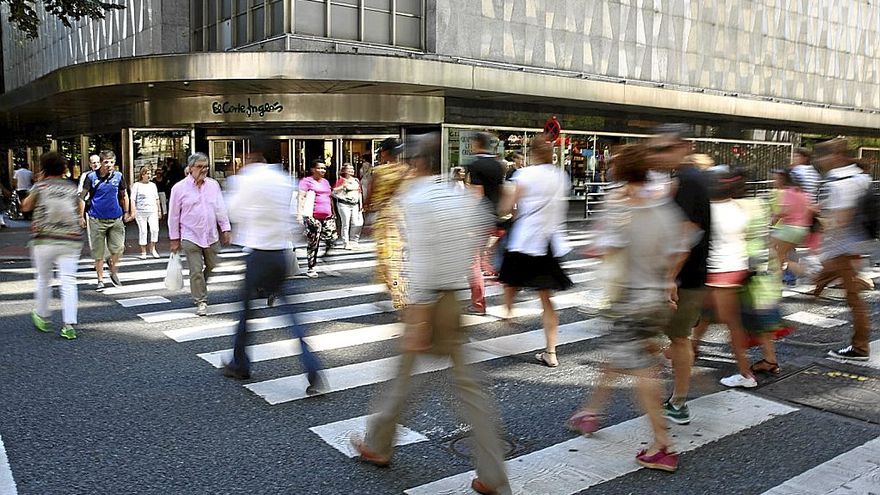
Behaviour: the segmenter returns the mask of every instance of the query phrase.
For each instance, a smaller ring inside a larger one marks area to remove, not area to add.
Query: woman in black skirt
[[[551,302],[552,291],[564,290],[572,287],[572,282],[562,269],[558,260],[570,250],[563,236],[563,231],[567,210],[567,202],[565,196],[569,190],[569,180],[562,170],[552,164],[553,149],[545,134],[537,134],[530,142],[531,165],[517,170],[512,177],[513,187],[507,191],[499,207],[501,216],[510,213],[516,205],[516,211],[500,272],[499,279],[505,286],[505,303],[510,318],[515,294],[520,288],[529,288],[538,290],[543,309],[543,323],[546,341],[545,350],[536,355],[537,360],[550,367],[558,366],[556,347],[558,327],[558,316]]]

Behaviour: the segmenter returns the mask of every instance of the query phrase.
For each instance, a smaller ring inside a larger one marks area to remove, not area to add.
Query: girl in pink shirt
[[[808,195],[795,183],[788,170],[781,170],[776,173],[776,186],[779,190],[777,209],[772,220],[771,241],[784,271],[787,267],[789,253],[799,245],[803,243],[809,233],[813,218],[813,213]]]
[[[317,262],[317,255],[322,239],[326,246],[323,256],[327,255],[336,240],[336,231],[331,202],[332,189],[329,182],[325,178],[326,166],[321,159],[315,159],[310,166],[312,175],[299,182],[299,210],[298,219],[305,225],[307,241],[307,256],[308,270],[306,275],[313,279],[318,275],[315,269]]]

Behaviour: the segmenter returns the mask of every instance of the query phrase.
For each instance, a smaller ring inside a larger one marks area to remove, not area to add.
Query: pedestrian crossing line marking
[[[847,322],[843,320],[833,318],[829,318],[806,311],[801,311],[784,317],[784,319],[807,325],[816,326],[822,328],[831,328],[842,325],[845,325]]]
[[[403,326],[397,322],[392,324],[378,325],[311,336],[306,338],[312,350],[316,352],[390,340],[399,336]],[[302,352],[297,338],[248,346],[246,350],[251,362],[258,362],[297,356]],[[481,316],[466,314],[462,316],[462,327],[469,327],[499,320],[506,311],[502,305],[487,308],[487,316]],[[232,348],[197,354],[216,368],[220,368],[232,359]],[[528,316],[541,313],[540,301],[538,298],[514,304],[514,316]],[[558,309],[566,309],[583,303],[582,297],[562,298],[563,294],[554,299]],[[495,288],[486,292],[488,297],[494,292],[500,293],[503,289]],[[467,298],[466,293],[459,293],[459,298]]]
[[[286,305],[325,301],[367,295],[383,293],[386,289],[385,284],[372,284],[369,285],[288,295],[277,299],[274,304],[275,307]],[[149,323],[156,323],[191,318],[197,318],[192,308],[178,309],[137,314],[140,318]],[[243,305],[239,302],[209,305],[210,315],[215,315],[238,312],[242,310]],[[251,308],[256,309],[264,309],[268,307],[265,298],[251,300]]]
[[[127,283],[125,272],[121,272],[120,276],[123,287],[108,287],[102,292],[107,295],[115,295],[128,294],[161,290],[166,290],[163,281],[132,285]],[[375,260],[335,264],[324,265],[338,271],[355,270],[375,266]],[[243,266],[242,273],[223,275],[217,275],[210,277],[208,281],[209,286],[222,283],[238,282],[244,280]],[[185,271],[184,280],[185,289],[189,284],[189,279]],[[154,278],[164,279],[165,271],[163,270]],[[81,283],[94,283],[92,282],[78,282]]]
[[[880,438],[876,438],[815,467],[763,493],[762,495],[836,495],[877,493],[878,485],[880,478]]]
[[[880,340],[877,340],[870,342],[869,346],[873,351],[870,355],[868,361],[860,361],[828,357],[826,358],[836,362],[846,364],[868,367],[876,369],[880,369]]]
[[[643,416],[599,430],[590,437],[580,436],[522,456],[506,461],[508,475],[513,494],[531,495],[540,494],[567,495],[578,493],[596,485],[642,469],[635,461],[635,454],[640,447],[639,439],[650,440],[650,432],[647,419]],[[789,406],[738,391],[727,390],[698,398],[687,403],[697,419],[686,426],[671,425],[672,432],[675,436],[675,450],[680,453],[689,451],[797,410]],[[447,495],[467,493],[475,473],[470,471],[405,490],[408,495]]]
[[[393,379],[397,374],[399,357],[397,356],[326,369],[322,372],[329,388],[328,393],[381,383]],[[467,365],[535,351],[545,347],[544,329],[530,331],[463,344],[464,361]],[[243,385],[271,405],[304,399],[309,396],[304,392],[309,383],[306,373]],[[588,325],[589,320],[559,326],[558,345],[562,345],[589,340],[600,336],[596,325]],[[443,356],[419,355],[416,360],[413,375],[423,374],[443,370],[451,366],[449,359]],[[505,350],[507,355],[498,355],[497,350]],[[482,348],[490,348],[494,351],[487,351]]]
[[[172,301],[162,296],[147,296],[145,297],[140,297],[117,300],[117,303],[124,307],[136,307],[150,305],[169,303]]]
[[[14,479],[12,473],[5,447],[1,436],[0,439],[0,494],[7,495],[18,495],[17,487]]]
[[[360,454],[351,446],[350,439],[353,434],[362,434],[365,430],[369,416],[358,417],[309,428],[314,433],[329,445],[351,459]],[[403,446],[428,441],[427,437],[422,434],[398,424],[394,440],[394,446]]]
[[[349,288],[296,294],[276,299],[273,307],[346,298],[352,296],[379,294],[385,292],[385,285],[381,284],[368,285]],[[138,316],[150,323],[165,322],[198,317],[192,308],[181,309],[139,314]],[[226,303],[209,306],[209,314],[213,316],[241,311],[242,307],[241,303]],[[594,279],[594,273],[578,273],[570,277],[574,283],[581,283]],[[484,297],[490,297],[503,294],[503,286],[494,285],[486,288]],[[252,300],[252,309],[264,309],[268,307],[264,299]],[[460,299],[466,298],[468,293],[462,290]],[[496,312],[499,317],[503,316],[500,310]]]
[[[402,323],[387,324],[356,328],[351,330],[339,331],[306,337],[306,341],[313,352],[327,351],[390,340],[398,337],[402,332],[404,327]],[[298,339],[286,339],[279,341],[249,346],[245,348],[250,362],[259,362],[296,356],[301,354],[301,347]],[[232,360],[233,352],[232,348],[199,354],[197,355],[216,368],[221,368],[223,364]],[[497,321],[497,318],[487,316],[463,315],[462,327],[467,327]]]
[[[126,271],[120,266],[120,278],[123,283],[137,281],[156,279],[164,279],[166,272],[166,268],[154,270],[130,271]],[[326,263],[325,266],[338,270],[345,270],[356,269],[375,266],[375,260],[364,260],[341,263]],[[243,273],[246,268],[246,264],[242,262],[221,262],[212,272],[216,274],[229,273]],[[92,281],[96,279],[95,273],[87,271],[77,273],[77,278],[83,280]],[[185,278],[189,276],[189,270],[185,261],[183,263],[183,274]]]
[[[338,247],[331,249],[331,253],[327,258],[351,256],[366,253],[371,253],[375,256],[375,242],[360,242],[360,249],[356,251],[354,250],[346,251]],[[168,256],[168,252],[162,252],[159,259],[150,257],[146,260],[140,260],[136,254],[126,254],[121,257],[120,262],[120,266],[129,266],[137,264],[145,264],[167,262]],[[246,253],[237,248],[224,248],[219,255],[221,258],[231,258],[244,257]],[[81,256],[77,263],[91,268],[94,264],[94,260],[88,256]],[[298,258],[305,259],[306,245],[296,245],[296,251]]]
[[[365,303],[304,312],[296,314],[297,323],[302,325],[347,319],[392,312],[393,309],[373,303]],[[165,335],[178,342],[183,342],[234,335],[238,322],[233,323],[215,323],[164,331]],[[248,332],[256,332],[282,328],[291,325],[291,315],[285,314],[248,320]],[[583,303],[589,292],[585,291],[557,296],[552,299],[556,304],[572,307]],[[540,313],[540,305],[533,300],[522,303],[526,306],[515,305],[515,316],[531,315]],[[486,294],[497,294],[504,290],[501,286],[495,286]],[[467,292],[459,292],[458,296],[460,300],[467,298]],[[498,315],[502,312],[496,308],[494,310]]]
[[[120,278],[123,283],[147,280],[164,279],[166,272],[166,268],[150,270],[129,271],[125,271],[124,267],[120,266],[119,271]],[[222,262],[213,269],[214,274],[243,272],[245,269],[245,264],[240,262]],[[85,280],[89,283],[93,283],[96,279],[96,274],[92,271],[82,271],[77,273],[77,278],[81,280]],[[189,271],[185,260],[183,263],[183,274],[185,278],[189,276]],[[107,277],[105,272],[105,283]]]
[[[125,275],[121,274],[121,280],[124,285],[121,287],[116,287],[110,286],[106,287],[102,293],[106,295],[118,295],[131,294],[156,291],[167,291],[164,281],[144,283],[142,284],[126,284]],[[210,277],[209,282],[210,286],[214,286],[220,284],[238,282],[244,279],[244,274],[230,274],[226,275],[217,275]],[[183,277],[184,287],[179,293],[186,293],[185,289],[189,287],[189,277]],[[81,283],[93,283],[95,282],[78,282]],[[165,278],[163,273],[161,278]]]

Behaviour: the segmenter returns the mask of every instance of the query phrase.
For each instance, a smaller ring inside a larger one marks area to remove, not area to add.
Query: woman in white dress
[[[139,231],[139,244],[141,248],[140,259],[146,259],[148,246],[153,258],[159,258],[156,246],[159,234],[159,220],[162,214],[158,190],[156,184],[151,182],[152,170],[145,165],[139,172],[139,181],[132,185],[131,195],[134,210],[133,215],[137,223]],[[148,232],[150,236],[150,241],[148,245]]]

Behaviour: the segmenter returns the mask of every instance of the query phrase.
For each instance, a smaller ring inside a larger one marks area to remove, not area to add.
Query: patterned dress
[[[399,228],[402,220],[402,213],[396,197],[408,173],[408,166],[401,162],[380,165],[372,169],[370,208],[377,213],[373,225],[373,236],[376,242],[377,256],[377,278],[387,285],[395,309],[401,309],[405,306],[406,286],[402,274],[403,254],[404,248]]]

